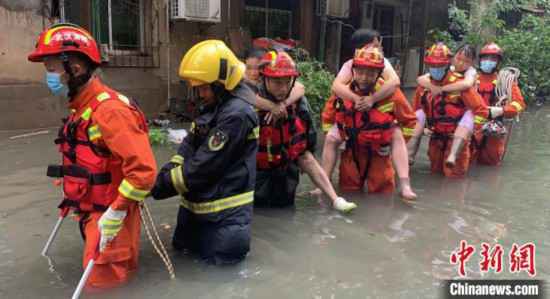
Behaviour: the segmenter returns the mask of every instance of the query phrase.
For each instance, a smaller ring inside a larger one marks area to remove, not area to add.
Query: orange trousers
[[[476,145],[472,147],[472,160],[484,165],[496,166],[500,165],[504,157],[506,145],[506,141],[507,135],[500,137],[492,136],[488,136],[477,138],[475,139],[479,140]]]
[[[131,276],[137,269],[138,262],[141,222],[138,205],[133,203],[129,206],[127,215],[122,228],[118,234],[107,246],[95,261],[95,264],[86,284],[86,290],[91,291],[115,287],[119,286],[127,282]],[[98,227],[98,222],[103,212],[93,212],[81,221],[81,229],[85,237],[85,243],[83,257],[83,265],[84,269],[88,265],[89,259],[93,258],[98,248],[100,233]]]
[[[460,153],[458,154],[455,166],[451,168],[445,165],[445,162],[450,152],[452,144],[452,138],[437,138],[431,137],[429,145],[428,154],[431,164],[431,173],[443,173],[445,177],[456,178],[464,177],[468,170],[470,165],[470,150],[469,141],[465,142]]]
[[[363,191],[364,181],[367,180],[368,193],[392,193],[395,188],[394,170],[392,165],[391,156],[380,156],[377,152],[373,150],[369,153],[368,149],[362,149],[357,151],[356,156],[357,161],[355,161],[353,153],[351,149],[347,149],[341,154],[339,180],[340,189],[345,192],[356,191]]]

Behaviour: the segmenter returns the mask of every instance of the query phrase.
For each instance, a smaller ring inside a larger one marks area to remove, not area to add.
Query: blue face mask
[[[53,72],[47,72],[46,75],[46,82],[48,87],[52,93],[54,95],[58,96],[62,96],[66,98],[68,98],[68,93],[69,91],[67,86],[61,82],[61,74],[60,74]]]
[[[441,81],[444,77],[446,74],[447,67],[431,67],[430,66],[429,71],[431,78],[437,81]]]
[[[494,72],[495,68],[496,70],[497,63],[496,61],[488,60],[482,60],[480,63],[481,72],[489,74]]]

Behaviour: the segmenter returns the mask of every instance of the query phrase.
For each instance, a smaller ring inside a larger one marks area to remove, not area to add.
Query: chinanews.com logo
[[[462,240],[458,248],[453,251],[450,256],[450,264],[456,265],[458,274],[461,279],[446,281],[444,292],[444,298],[544,298],[543,292],[544,290],[543,281],[532,279],[537,275],[536,266],[536,247],[534,243],[528,243],[521,245],[514,243],[506,253],[503,246],[499,244],[492,246],[487,243],[481,243],[481,248],[478,255],[480,261],[477,263],[481,274],[491,272],[498,274],[506,271],[517,274],[522,273],[526,273],[531,280],[466,280],[467,276],[466,270],[471,263],[476,251],[475,247]]]

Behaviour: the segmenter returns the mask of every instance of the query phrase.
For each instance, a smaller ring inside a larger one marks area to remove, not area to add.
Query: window
[[[286,39],[292,37],[292,5],[291,1],[272,1],[266,0],[262,1],[254,0],[248,1],[248,0],[244,2],[246,3],[243,21],[243,26],[249,29],[252,37],[255,38],[260,37],[281,38]]]
[[[92,0],[91,11],[91,26],[94,36],[98,42],[103,45],[108,45],[109,50],[117,49],[126,50],[142,49],[143,45],[143,0]]]
[[[158,67],[160,62],[159,46],[151,46],[152,40],[152,32],[146,33],[145,22],[151,23],[151,0],[57,0],[59,4],[60,17],[89,29],[96,40],[101,51],[103,61],[107,62],[106,66],[129,67]]]

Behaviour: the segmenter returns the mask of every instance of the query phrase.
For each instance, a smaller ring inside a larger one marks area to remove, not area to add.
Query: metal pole
[[[321,16],[321,22],[319,48],[319,60],[322,62],[326,61],[325,60],[325,56],[326,36],[326,29],[327,23],[326,18],[326,14],[323,12]]]
[[[341,22],[337,22],[337,26],[336,31],[337,29],[336,35],[337,33],[336,42],[337,43],[336,50],[336,68],[339,69],[340,67],[341,46],[342,32],[342,24]]]
[[[113,45],[112,26],[112,13],[111,0],[108,0],[107,5],[108,3],[108,22],[109,40],[109,47],[112,52],[113,49]]]
[[[167,94],[168,108],[170,108],[171,89],[170,87],[171,81],[170,50],[170,4],[169,0],[165,0],[166,6],[166,44],[167,66],[166,64],[167,72]]]
[[[269,4],[269,0],[266,0],[265,3],[265,37],[269,37]]]
[[[60,19],[60,20],[63,24],[66,20],[65,11],[65,1],[63,0],[59,0]]]
[[[43,257],[44,256],[47,256],[47,253],[51,245],[51,244],[55,238],[63,221],[65,217],[66,216],[59,216],[59,217],[54,227],[41,253]]]
[[[95,262],[94,259],[90,259],[90,260],[78,284],[76,289],[71,298],[73,299],[77,299],[79,298],[82,291],[93,268]]]

